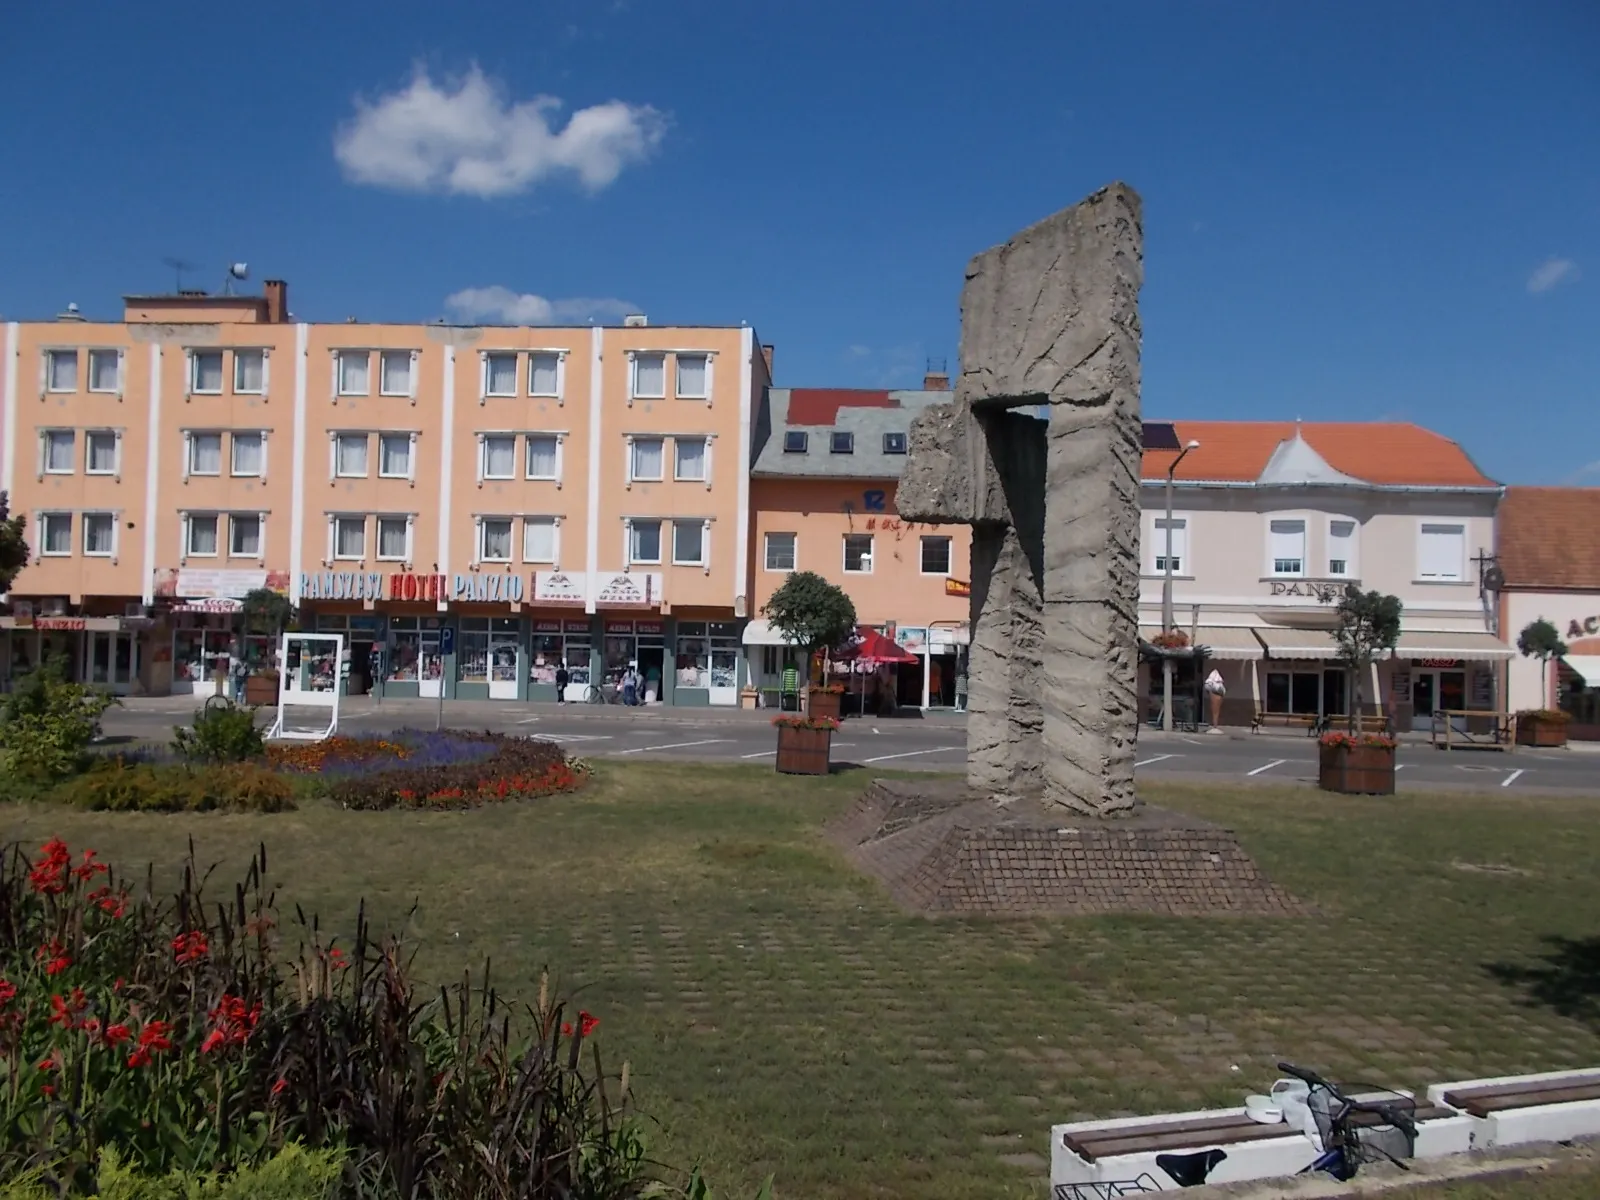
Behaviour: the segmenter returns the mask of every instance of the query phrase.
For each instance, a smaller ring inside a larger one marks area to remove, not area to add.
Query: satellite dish
[[[1504,588],[1505,578],[1503,570],[1497,566],[1491,566],[1485,571],[1483,583],[1486,590],[1494,592],[1499,592]]]
[[[235,262],[229,266],[228,271],[229,276],[238,280],[245,280],[248,278],[249,270],[247,262]]]

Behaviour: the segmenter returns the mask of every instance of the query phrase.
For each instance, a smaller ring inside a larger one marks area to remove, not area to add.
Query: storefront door
[[[419,635],[419,677],[418,684],[420,697],[437,699],[442,692],[444,664],[440,648],[441,642],[439,630],[422,630]]]
[[[97,631],[89,633],[88,683],[108,689],[114,694],[123,695],[131,692],[134,680],[137,676],[137,643],[135,635],[131,633]]]
[[[489,695],[491,699],[516,699],[518,691],[518,662],[519,634],[503,632],[492,632],[489,643],[490,665]]]
[[[1461,670],[1413,670],[1412,676],[1413,729],[1417,731],[1432,731],[1436,713],[1466,709],[1466,673]],[[1454,717],[1452,724],[1464,730],[1464,720]]]

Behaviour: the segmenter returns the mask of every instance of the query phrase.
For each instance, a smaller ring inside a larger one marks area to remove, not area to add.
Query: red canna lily
[[[172,946],[177,962],[185,964],[197,962],[205,959],[209,951],[208,941],[204,933],[199,930],[180,934],[173,939]]]

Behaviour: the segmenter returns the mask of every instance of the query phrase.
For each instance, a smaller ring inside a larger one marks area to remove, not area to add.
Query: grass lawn
[[[632,1062],[641,1106],[661,1125],[653,1148],[671,1162],[702,1155],[714,1181],[737,1197],[773,1171],[785,1196],[958,1198],[1035,1195],[1046,1172],[1047,1126],[1056,1121],[1231,1103],[1271,1083],[1280,1057],[1344,1078],[1415,1087],[1434,1080],[1600,1064],[1600,911],[1600,797],[1408,796],[1397,799],[1323,798],[1312,792],[1148,786],[1146,799],[1231,824],[1272,877],[1318,905],[1323,916],[1306,920],[1109,918],[1012,922],[930,922],[901,915],[818,838],[818,828],[865,784],[860,771],[822,781],[786,778],[760,768],[602,763],[583,794],[459,813],[346,812],[315,804],[292,814],[163,816],[0,808],[2,833],[35,844],[53,832],[125,865],[177,863],[191,834],[201,857],[224,861],[223,881],[265,839],[282,901],[320,910],[327,925],[348,924],[362,895],[380,926],[406,921],[428,972],[443,980],[490,955],[502,987],[528,990],[546,962],[601,1020],[601,1047]],[[1458,1188],[1437,1196],[1523,1195]],[[1527,1191],[1529,1200],[1579,1192]]]

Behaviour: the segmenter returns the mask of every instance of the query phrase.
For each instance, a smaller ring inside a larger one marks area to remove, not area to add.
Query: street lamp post
[[[1174,477],[1177,467],[1188,453],[1199,448],[1201,444],[1196,440],[1189,440],[1167,469],[1165,487],[1165,549],[1162,600],[1163,634],[1170,634],[1174,628],[1173,599],[1173,505]],[[1163,647],[1167,651],[1162,660],[1163,684],[1163,709],[1162,726],[1164,731],[1170,732],[1174,729],[1173,712],[1173,661],[1170,655],[1171,647]]]

